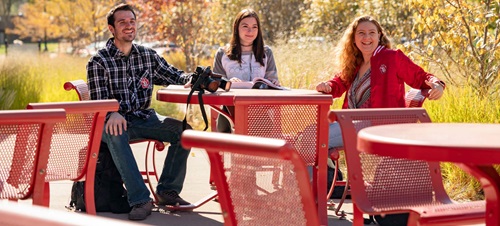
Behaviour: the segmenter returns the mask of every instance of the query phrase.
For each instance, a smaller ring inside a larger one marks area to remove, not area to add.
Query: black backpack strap
[[[375,220],[373,215],[369,215],[369,216],[368,220],[367,218],[364,218],[364,222],[365,226],[367,224],[373,224],[371,223],[376,224],[377,224],[375,221]]]

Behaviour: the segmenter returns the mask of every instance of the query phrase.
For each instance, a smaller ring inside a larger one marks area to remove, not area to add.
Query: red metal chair
[[[143,177],[145,183],[147,183],[156,201],[158,201],[153,184],[151,180],[153,176],[155,183],[158,183],[158,176],[155,158],[155,151],[163,151],[165,148],[165,144],[161,141],[150,139],[143,139],[141,140],[135,140],[130,142],[130,144],[137,144],[147,142],[145,153],[145,169],[140,172]],[[85,100],[90,100],[90,97],[87,83],[82,80],[75,80],[64,83],[64,89],[68,91],[75,90],[78,95],[80,101]]]
[[[0,199],[6,199],[15,200],[33,198],[33,204],[42,205],[44,196],[44,184],[47,173],[47,165],[52,134],[55,124],[66,120],[66,112],[62,109],[53,109],[49,110],[8,110],[0,111]]]
[[[443,186],[440,166],[439,162],[427,162],[393,158],[361,153],[357,149],[357,133],[364,128],[377,125],[403,123],[431,123],[430,119],[424,108],[384,108],[382,109],[348,109],[331,111],[329,118],[339,123],[342,131],[348,171],[349,182],[353,200],[354,226],[363,225],[363,213],[374,215],[379,215],[397,213],[410,213],[410,219],[407,225],[456,225],[460,223],[477,223],[484,222],[485,212],[485,201],[457,203],[449,198]]]
[[[27,109],[57,109],[61,108],[65,109],[67,116],[66,121],[57,123],[54,128],[50,149],[50,154],[47,166],[47,174],[45,178],[45,184],[43,205],[49,206],[50,198],[50,187],[48,182],[54,181],[67,180],[79,181],[86,180],[84,195],[87,213],[95,215],[96,213],[94,198],[94,178],[104,124],[105,118],[108,112],[117,111],[119,103],[115,100],[96,100],[94,101],[60,102],[42,103],[29,103]]]
[[[334,163],[334,175],[332,183],[327,194],[328,206],[330,210],[334,210],[335,214],[341,218],[341,219],[345,219],[346,214],[341,208],[347,196],[350,195],[349,188],[349,183],[348,179],[347,174],[344,176],[345,180],[341,181],[337,181],[339,168],[340,166],[339,162],[340,156],[340,151],[344,151],[344,147],[335,147],[328,150],[330,160]],[[418,108],[423,106],[424,101],[429,94],[430,90],[426,89],[423,90],[410,88],[405,95],[405,105],[407,108],[414,107]],[[329,198],[331,197],[336,186],[344,186],[344,191],[338,203],[335,203],[333,199]]]
[[[319,225],[318,213],[309,181],[309,177],[302,157],[294,150],[292,145],[283,140],[232,134],[186,130],[182,136],[181,143],[186,148],[202,148],[207,151],[212,167],[220,204],[222,209],[225,225]],[[272,181],[276,173],[275,167],[280,168],[278,185]]]

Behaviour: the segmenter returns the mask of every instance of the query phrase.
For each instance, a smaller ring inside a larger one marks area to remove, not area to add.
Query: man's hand
[[[122,134],[124,129],[125,132],[127,129],[127,122],[123,116],[116,112],[115,112],[111,114],[105,126],[105,129],[106,133],[117,136]]]

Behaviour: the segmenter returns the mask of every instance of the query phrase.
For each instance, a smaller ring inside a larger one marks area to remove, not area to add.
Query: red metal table
[[[287,130],[294,130],[294,127],[304,129],[305,126],[300,121],[314,121],[317,125],[312,129],[305,129],[300,135],[304,137],[306,136],[314,137],[315,143],[306,143],[305,146],[310,145],[309,149],[313,148],[312,152],[315,156],[309,156],[315,162],[315,166],[313,178],[313,188],[314,196],[318,199],[317,205],[320,219],[323,225],[327,225],[327,210],[325,197],[327,184],[326,183],[328,135],[328,122],[327,115],[333,100],[331,95],[322,94],[313,90],[296,89],[288,90],[254,89],[232,89],[228,92],[220,91],[213,93],[206,92],[202,95],[204,104],[208,105],[213,109],[220,113],[221,111],[220,106],[234,106],[235,111],[233,117],[229,115],[224,115],[234,123],[234,132],[238,134],[250,135],[255,128],[249,128],[249,120],[253,120],[260,115],[251,115],[252,110],[258,114],[265,112],[260,109],[269,106],[277,105],[281,106],[279,111],[282,116],[293,120],[287,120],[288,126]],[[181,86],[171,85],[157,91],[157,100],[166,102],[186,104],[188,95],[190,90]],[[197,92],[194,92],[190,100],[190,104],[198,104],[198,99]],[[298,105],[302,106],[298,108],[294,108],[294,112],[287,111],[287,107],[296,106]],[[272,127],[272,123],[259,125],[262,127]],[[283,133],[296,133],[296,131],[280,131]],[[273,129],[268,129],[271,134]],[[292,126],[289,125],[293,123],[297,123]],[[307,112],[313,112],[309,115]]]
[[[361,130],[358,135],[358,150],[361,152],[408,159],[440,162],[453,162],[472,175],[479,179],[485,192],[486,204],[486,225],[500,225],[500,198],[500,176],[492,165],[500,163],[500,124],[443,123],[424,123],[422,124],[403,124],[385,125],[369,127]]]

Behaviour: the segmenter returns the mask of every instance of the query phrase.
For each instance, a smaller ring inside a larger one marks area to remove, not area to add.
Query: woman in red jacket
[[[391,43],[384,30],[372,16],[363,16],[355,19],[347,28],[337,46],[338,66],[340,72],[328,81],[319,83],[316,87],[317,91],[330,94],[335,98],[341,97],[347,91],[342,108],[378,108],[405,107],[405,84],[411,87],[419,89],[430,89],[428,100],[438,100],[442,95],[445,87],[444,83],[431,74],[425,71],[413,62],[402,51],[391,49]],[[329,130],[329,148],[343,146],[340,128],[337,123],[331,123]]]

